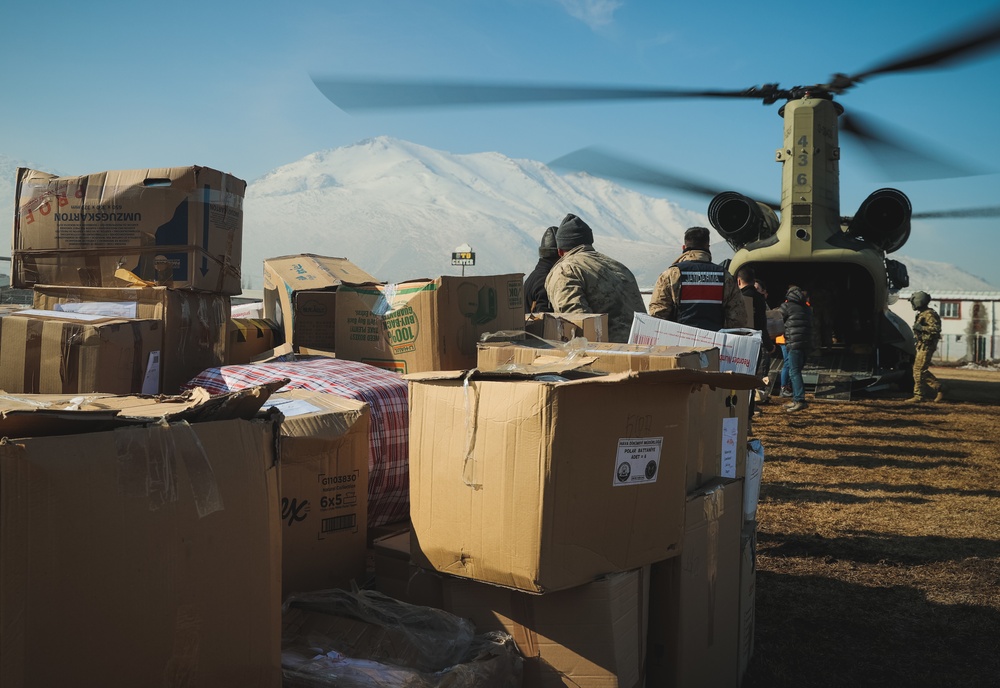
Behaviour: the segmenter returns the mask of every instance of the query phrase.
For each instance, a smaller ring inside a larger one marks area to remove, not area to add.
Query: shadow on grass
[[[965,688],[996,687],[1000,673],[1000,654],[995,649],[1000,632],[1000,612],[990,607],[930,603],[921,592],[908,587],[872,588],[818,576],[801,576],[758,571],[756,590],[756,628],[755,649],[742,688],[878,688],[896,686],[911,688],[958,686]]]
[[[967,463],[956,460],[929,460],[897,459],[881,456],[864,455],[844,456],[839,456],[835,458],[825,458],[806,456],[796,456],[790,452],[785,452],[781,454],[766,454],[765,462],[795,461],[799,463],[819,466],[838,467],[871,468],[890,468],[912,470],[928,470],[946,467],[968,467]],[[967,454],[960,454],[964,458]]]
[[[837,561],[910,566],[962,560],[972,557],[987,559],[1000,558],[1000,541],[981,538],[954,538],[939,536],[905,536],[899,535],[873,536],[866,531],[849,532],[840,537],[828,538],[817,535],[781,534],[758,533],[758,550],[772,557],[800,558],[804,557],[821,559],[828,563]]]
[[[792,485],[785,485],[769,483],[766,492],[761,494],[761,503],[774,503],[778,502],[795,503],[809,502],[816,503],[856,504],[892,502],[906,504],[919,504],[929,502],[930,498],[911,495],[903,495],[887,498],[883,495],[860,495],[837,491],[828,487]]]

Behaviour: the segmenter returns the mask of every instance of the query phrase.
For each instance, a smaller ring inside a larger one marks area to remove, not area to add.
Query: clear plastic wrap
[[[404,603],[374,591],[325,590],[291,597],[285,603],[283,614],[282,660],[284,688],[518,688],[521,684],[522,661],[510,636],[503,633],[477,635],[471,622],[438,609]]]

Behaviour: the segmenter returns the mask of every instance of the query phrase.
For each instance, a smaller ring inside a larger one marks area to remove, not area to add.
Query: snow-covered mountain
[[[455,155],[385,136],[317,153],[271,171],[248,186],[245,205],[243,259],[244,287],[257,290],[262,284],[262,262],[267,257],[304,253],[345,257],[382,280],[393,281],[462,273],[449,263],[452,251],[462,244],[472,245],[478,263],[465,274],[528,273],[537,261],[537,244],[545,227],[558,224],[568,211],[583,217],[594,229],[596,248],[630,266],[642,287],[649,287],[679,252],[685,227],[708,224],[704,214],[683,208],[668,200],[644,195],[615,183],[583,174],[560,175],[537,161],[512,159],[497,153]],[[951,265],[893,255],[908,266],[912,289],[960,291],[996,291],[996,287]],[[29,166],[59,174],[60,170],[0,156],[0,217],[13,218],[16,167]],[[1,255],[9,255],[11,219],[0,226]],[[733,255],[727,244],[718,239],[713,245],[713,255],[718,261]],[[0,261],[0,273],[7,273],[8,264]],[[83,170],[65,174],[91,173],[98,170]]]
[[[632,267],[641,284],[651,284],[680,247],[684,228],[708,222],[704,215],[683,209],[664,199],[642,195],[608,181],[582,175],[561,176],[537,161],[511,159],[497,153],[455,155],[381,136],[342,148],[320,152],[278,169],[249,185],[244,218],[244,274],[251,274],[266,256],[305,252],[345,257],[381,279],[393,281],[461,272],[450,264],[452,250],[465,243],[476,252],[476,264],[467,274],[528,273],[535,265],[539,240],[546,227],[559,224],[568,211],[580,215],[594,228],[596,248]]]

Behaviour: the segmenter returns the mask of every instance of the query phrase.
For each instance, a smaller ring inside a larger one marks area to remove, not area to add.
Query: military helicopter
[[[554,167],[581,170],[592,174],[678,189],[713,197],[708,207],[709,222],[736,253],[727,266],[732,273],[747,265],[769,286],[770,306],[778,306],[789,284],[800,286],[810,294],[816,325],[816,350],[803,374],[808,385],[834,380],[842,389],[845,379],[851,390],[877,390],[893,382],[907,384],[914,350],[911,328],[887,308],[895,293],[909,285],[906,266],[887,257],[907,243],[913,218],[1000,216],[1000,206],[914,214],[908,197],[896,188],[881,188],[871,193],[852,216],[841,216],[839,183],[840,133],[852,136],[862,144],[882,151],[916,153],[881,133],[862,116],[847,113],[836,99],[874,76],[941,66],[1000,46],[1000,14],[936,43],[853,75],[836,73],[825,83],[785,88],[773,83],[739,90],[693,90],[453,83],[425,81],[379,81],[313,77],[314,83],[328,99],[345,111],[393,108],[640,99],[718,98],[758,100],[767,106],[782,101],[783,143],[775,155],[782,168],[780,202],[756,200],[736,191],[723,191],[592,148],[576,151],[549,164]],[[924,155],[925,160],[947,171],[939,176],[958,176],[951,164]]]

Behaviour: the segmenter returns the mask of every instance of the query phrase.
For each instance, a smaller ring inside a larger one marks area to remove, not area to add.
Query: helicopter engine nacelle
[[[910,223],[912,208],[908,197],[900,191],[892,188],[883,188],[874,192],[867,197],[849,223],[846,231],[849,236],[856,238],[862,238],[887,254],[902,248],[909,236],[911,228]]]
[[[778,217],[771,207],[736,192],[729,191],[717,194],[709,204],[708,217],[711,224],[734,250],[738,250],[749,243],[767,238],[776,234],[779,224]]]

